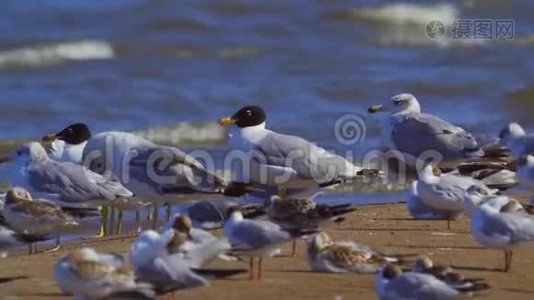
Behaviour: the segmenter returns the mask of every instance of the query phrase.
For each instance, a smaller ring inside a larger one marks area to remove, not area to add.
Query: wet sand
[[[503,251],[483,249],[474,241],[469,232],[469,220],[465,217],[451,223],[451,230],[447,230],[445,221],[419,221],[411,220],[403,204],[362,206],[357,211],[350,215],[344,223],[327,231],[336,239],[351,239],[366,243],[388,254],[407,253],[429,253],[438,263],[452,264],[468,277],[485,278],[492,288],[476,297],[487,299],[503,299],[508,296],[517,299],[534,299],[534,251],[530,248],[521,248],[515,251],[511,273],[504,273],[500,271],[503,266]],[[296,257],[277,257],[264,260],[264,273],[261,281],[248,281],[248,274],[240,275],[228,280],[213,282],[212,287],[179,292],[176,296],[183,300],[190,299],[369,299],[375,299],[374,288],[374,275],[342,274],[327,274],[310,272],[304,258],[304,241],[299,241]],[[111,237],[104,240],[86,240],[69,243],[62,251],[50,254],[39,254],[31,257],[18,253],[11,257],[0,260],[0,283],[9,277],[22,276],[26,278],[0,284],[0,299],[69,299],[61,294],[54,282],[52,271],[55,262],[66,250],[84,246],[91,246],[103,250],[108,250],[126,254],[134,236]],[[233,268],[248,268],[248,262],[230,262],[217,261],[210,267]],[[284,249],[284,253],[289,253],[289,244]]]

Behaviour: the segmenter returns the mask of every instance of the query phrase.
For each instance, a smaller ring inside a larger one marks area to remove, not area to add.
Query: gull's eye
[[[253,113],[249,110],[246,111],[247,116],[251,116],[252,114]]]
[[[399,101],[395,101],[394,104],[395,105],[397,106],[402,104],[404,102],[401,100],[397,100]]]
[[[18,156],[20,156],[24,153],[20,150],[18,150],[17,153]]]

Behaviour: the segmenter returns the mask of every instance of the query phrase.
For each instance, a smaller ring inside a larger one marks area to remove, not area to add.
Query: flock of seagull
[[[119,254],[103,252],[93,248],[83,248],[70,251],[59,259],[54,268],[54,276],[60,290],[81,299],[148,299],[167,294],[173,297],[176,290],[210,285],[209,281],[248,272],[251,280],[261,278],[264,258],[280,254],[282,245],[293,241],[293,256],[297,239],[306,238],[306,260],[311,270],[321,272],[377,274],[375,289],[379,299],[448,299],[472,294],[490,287],[482,280],[465,278],[449,267],[437,265],[426,255],[411,259],[402,255],[388,255],[356,241],[334,241],[324,229],[343,221],[346,215],[355,211],[353,204],[332,205],[315,203],[314,197],[324,189],[364,178],[384,179],[382,170],[361,167],[300,137],[281,134],[265,128],[266,114],[260,106],[244,106],[231,117],[219,119],[220,126],[234,125],[239,128],[239,145],[246,156],[247,166],[240,179],[229,180],[204,167],[200,161],[175,147],[160,145],[126,132],[112,131],[92,134],[86,124],[73,124],[57,133],[46,135],[41,141],[51,143],[49,153],[40,142],[24,143],[11,153],[0,158],[0,163],[9,163],[11,188],[5,193],[0,221],[0,252],[27,244],[31,255],[36,253],[35,243],[56,237],[56,247],[45,251],[59,250],[61,235],[79,230],[87,217],[102,216],[99,236],[121,233],[123,211],[135,211],[139,235],[131,246],[128,260]],[[528,155],[534,151],[534,135],[529,135],[516,123],[509,124],[495,140],[483,143],[465,130],[433,115],[422,113],[418,100],[412,94],[399,94],[385,104],[371,106],[367,112],[375,114],[383,111],[382,136],[385,148],[401,153],[405,163],[413,167],[422,164],[406,200],[406,208],[415,220],[437,219],[451,221],[465,214],[471,218],[472,237],[484,247],[504,250],[504,271],[510,271],[514,247],[534,241],[534,217],[529,214],[529,207],[500,192],[518,184],[534,193],[534,157]],[[249,259],[249,269],[209,269],[208,264],[217,259],[232,261]],[[172,217],[171,205],[184,202],[198,194],[221,195],[227,199],[196,202],[182,208]],[[455,162],[452,168],[420,160],[427,150],[437,151],[445,162]],[[140,221],[140,210],[148,208],[152,228],[142,231]],[[161,229],[158,218],[160,205],[167,205],[167,222]],[[235,198],[246,195],[262,199],[260,204],[244,203]],[[208,231],[222,227],[224,237],[216,237]],[[118,211],[118,227],[113,226],[114,213]],[[256,220],[261,215],[266,215],[266,220]],[[254,259],[258,259],[256,276]]]

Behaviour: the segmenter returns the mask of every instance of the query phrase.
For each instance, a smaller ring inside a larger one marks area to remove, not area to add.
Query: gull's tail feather
[[[193,265],[198,266],[202,266],[212,261],[222,254],[226,252],[231,249],[231,246],[226,238],[221,238],[216,240],[204,243],[194,248],[194,251],[190,251],[189,255],[194,263]]]

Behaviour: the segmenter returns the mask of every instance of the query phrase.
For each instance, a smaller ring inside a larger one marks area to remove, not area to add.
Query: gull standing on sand
[[[49,134],[43,137],[41,141],[47,142],[51,142],[51,150],[50,157],[56,161],[77,163],[81,165],[83,157],[83,151],[87,142],[91,137],[91,133],[86,124],[80,123],[76,123],[66,127],[61,131],[55,134]]]
[[[411,272],[402,272],[399,267],[388,264],[380,270],[376,277],[375,286],[375,290],[377,295],[380,300],[398,300],[402,299],[419,300],[435,299],[436,300],[445,300],[457,298],[465,294],[464,293],[450,286],[446,283],[438,279],[433,275]]]
[[[178,214],[184,214],[188,215],[192,222],[192,226],[195,228],[200,228],[206,230],[214,230],[222,227],[230,215],[230,210],[235,207],[238,207],[242,211],[245,218],[255,218],[265,214],[263,204],[241,204],[237,201],[233,199],[219,199],[221,200],[206,201],[199,201],[187,206],[183,206],[178,209]]]
[[[488,188],[479,181],[472,178],[451,173],[442,174],[440,169],[436,165],[429,164],[420,171],[419,178],[415,183],[417,196],[423,203],[430,207],[443,211],[449,211],[452,217],[456,217],[464,211],[464,207],[463,203],[466,190],[473,185],[477,184],[483,188],[487,189],[488,194],[495,194],[499,190],[492,190]],[[450,229],[450,219],[447,219],[447,228]]]
[[[61,206],[70,207],[94,207],[114,200],[120,197],[132,197],[133,194],[112,177],[104,176],[91,171],[78,164],[58,162],[49,158],[44,148],[38,142],[29,142],[20,146],[12,153],[1,158],[0,162],[12,161],[11,180],[12,185],[22,187],[37,198],[49,199]]]
[[[279,253],[281,245],[301,236],[311,233],[313,231],[295,231],[291,232],[284,230],[277,224],[267,221],[248,220],[243,218],[242,212],[237,209],[233,209],[230,217],[223,227],[224,234],[232,246],[232,254],[239,256],[250,257],[249,265],[250,269],[250,280],[254,280],[253,271],[254,263],[253,258],[259,258],[258,267],[258,274],[257,279],[261,279],[263,257],[268,257],[273,256]]]
[[[419,102],[412,94],[400,94],[391,98],[391,102],[386,105],[374,105],[369,108],[368,113],[376,113],[382,111],[390,111],[389,116],[383,119],[382,128],[382,137],[384,145],[390,149],[395,149],[407,155],[407,163],[413,166],[419,157],[425,152],[429,150],[436,151],[442,156],[444,160],[451,160],[469,157],[479,157],[484,154],[474,137],[462,128],[454,125],[431,114],[422,113]]]
[[[306,190],[312,187],[322,186],[352,179],[366,175],[378,175],[378,170],[368,170],[357,166],[340,156],[327,151],[300,137],[282,134],[266,129],[266,114],[262,107],[256,106],[245,106],[237,111],[233,116],[220,119],[218,123],[222,126],[234,124],[240,128],[240,139],[242,150],[246,151],[247,160],[243,163],[249,164],[243,168],[248,171],[243,181],[261,185],[278,186],[280,195],[291,189],[299,191]]]
[[[306,198],[284,198],[274,195],[264,201],[265,210],[269,220],[279,225],[286,230],[292,230],[319,229],[323,227],[344,221],[343,215],[350,213],[357,209],[350,204],[332,205],[316,204],[312,197]],[[292,251],[292,257],[296,252],[296,240],[293,240]]]
[[[159,211],[158,206],[163,203],[184,202],[184,195],[191,194],[221,194],[231,196],[240,196],[246,193],[245,187],[235,182],[228,182],[203,166],[199,160],[175,147],[159,145],[133,134],[124,132],[111,131],[97,134],[90,139],[84,149],[84,159],[89,162],[91,170],[110,170],[119,177],[122,183],[137,195],[150,199],[154,205],[154,214],[153,227],[157,224]],[[171,207],[168,205],[167,218],[171,216]]]
[[[471,201],[480,203],[478,207],[471,216],[471,231],[472,235],[478,243],[488,248],[500,249],[504,251],[504,271],[507,272],[511,269],[512,257],[514,248],[525,244],[534,242],[534,217],[526,213],[519,202],[506,196],[498,196],[484,195],[476,185],[468,189],[466,196],[475,199]]]
[[[406,201],[406,206],[408,211],[413,218],[417,220],[454,220],[460,217],[463,213],[463,211],[459,211],[455,212],[448,210],[434,208],[424,203],[419,197],[417,193],[417,181],[413,181],[408,197]]]
[[[14,161],[11,165],[11,185],[25,188],[28,192],[36,197],[50,200],[62,207],[77,208],[93,208],[111,203],[119,198],[128,198],[134,196],[131,192],[121,185],[119,181],[109,174],[101,175],[90,170],[78,164],[67,162],[58,162],[49,158],[43,146],[36,142],[30,142],[22,145],[9,155],[0,158],[0,162]]]
[[[501,131],[499,135],[500,140],[500,144],[504,145],[509,148],[514,156],[519,157],[530,154],[530,153],[534,152],[534,134],[527,134],[523,128],[517,123],[513,122]]]
[[[122,296],[126,299],[151,299],[155,297],[155,293],[149,284],[137,282],[134,274],[126,265],[122,256],[117,254],[100,252],[90,248],[83,248],[74,250],[61,257],[56,264],[54,270],[54,274],[55,280],[59,288],[65,293],[71,294],[77,299],[107,299],[107,297]]]
[[[306,254],[306,259],[311,269],[318,272],[339,273],[375,273],[388,262],[399,262],[398,258],[387,256],[365,245],[351,241],[333,241],[328,234],[322,232],[315,235],[309,239]]]
[[[3,214],[7,223],[15,230],[28,235],[45,237],[51,235],[56,235],[56,247],[46,251],[49,252],[59,250],[60,246],[60,234],[65,230],[79,226],[72,216],[65,212],[58,206],[50,201],[40,200],[34,201],[29,193],[24,189],[19,187],[15,187],[7,192],[5,205],[3,209]],[[34,255],[34,243],[29,245],[29,253]]]
[[[16,236],[16,233],[12,230],[8,228],[3,225],[0,225],[0,259],[8,256],[6,250],[8,250],[12,248],[17,247],[20,243]]]

